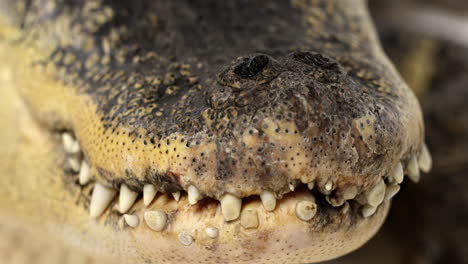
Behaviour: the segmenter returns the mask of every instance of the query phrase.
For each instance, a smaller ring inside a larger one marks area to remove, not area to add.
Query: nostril
[[[249,78],[253,77],[264,69],[268,64],[270,60],[269,60],[268,56],[264,55],[259,55],[252,57],[248,58],[244,58],[233,70],[236,75],[242,78]]]

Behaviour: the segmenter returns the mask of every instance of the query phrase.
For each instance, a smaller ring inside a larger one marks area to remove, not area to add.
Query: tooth
[[[255,209],[251,208],[247,209],[242,210],[241,217],[241,225],[245,228],[247,229],[252,228],[257,228],[259,224],[258,217],[258,215]]]
[[[348,200],[354,199],[356,196],[358,192],[357,187],[355,186],[350,186],[344,191],[343,195],[343,199]]]
[[[418,162],[416,156],[412,156],[408,164],[407,165],[408,176],[414,183],[418,183],[420,179],[420,174]]]
[[[384,181],[382,180],[380,180],[371,190],[366,193],[366,197],[367,201],[370,205],[375,207],[381,204],[384,199],[385,195],[386,186]]]
[[[400,189],[400,185],[388,185],[386,191],[385,196],[385,200],[389,200],[395,196],[399,191]]]
[[[157,193],[157,191],[154,185],[150,184],[145,184],[143,190],[143,195],[144,205],[147,206],[152,202]]]
[[[195,186],[191,185],[188,188],[188,198],[189,204],[193,205],[197,203],[198,201],[202,199],[202,197],[199,191]]]
[[[181,195],[180,191],[179,191],[172,193],[173,198],[178,202],[180,199],[180,195]]]
[[[153,211],[147,211],[144,213],[144,217],[145,221],[149,227],[153,230],[158,232],[163,230],[165,228],[167,221],[167,217],[166,213],[160,210],[157,210]]]
[[[260,195],[261,200],[264,207],[266,211],[272,211],[275,209],[276,205],[276,199],[272,193],[268,191],[263,191]]]
[[[231,194],[225,194],[221,199],[221,210],[224,217],[225,221],[230,221],[235,220],[239,217],[242,204],[242,200],[239,198]]]
[[[191,245],[193,241],[193,237],[189,234],[185,232],[181,232],[178,236],[179,241],[184,245],[187,246]]]
[[[76,173],[80,171],[81,164],[80,163],[78,159],[74,157],[68,159],[68,163],[70,167],[71,170]]]
[[[80,150],[80,146],[77,140],[75,140],[71,134],[66,132],[62,134],[62,141],[64,148],[66,152],[71,154],[78,153]]]
[[[308,221],[312,219],[315,215],[317,211],[317,207],[316,203],[312,201],[308,201],[304,200],[305,201],[301,201],[296,204],[295,212],[298,218],[304,221]]]
[[[309,182],[307,185],[308,189],[311,190],[314,188],[315,183],[313,182]]]
[[[288,186],[291,191],[294,191],[295,189],[295,188],[294,184],[289,183]]]
[[[333,183],[330,181],[326,183],[324,187],[325,191],[325,194],[330,194],[333,188]]]
[[[81,164],[81,166],[79,176],[79,181],[80,185],[84,185],[88,183],[91,178],[90,168],[86,161],[83,160]]]
[[[205,230],[206,233],[208,237],[213,238],[213,239],[218,237],[219,235],[219,230],[217,228],[213,227],[207,227]]]
[[[132,227],[133,228],[137,227],[139,223],[139,219],[137,215],[124,214],[124,219],[128,226]]]
[[[375,207],[371,205],[365,205],[362,209],[362,213],[363,217],[367,218],[368,217],[372,216],[376,211],[377,207]]]
[[[92,218],[96,218],[101,215],[108,206],[114,197],[117,192],[116,190],[106,187],[99,183],[96,183],[94,187],[90,204],[90,215]]]
[[[423,144],[420,155],[418,160],[420,169],[424,172],[427,173],[431,170],[432,164],[432,159],[429,151],[426,144]]]
[[[131,208],[135,201],[138,195],[138,193],[131,190],[131,188],[130,190],[126,184],[122,184],[120,188],[119,205],[119,211],[120,213],[124,213],[128,211]]]
[[[400,161],[390,173],[390,177],[392,178],[399,184],[403,182],[404,176],[403,166],[402,165]]]

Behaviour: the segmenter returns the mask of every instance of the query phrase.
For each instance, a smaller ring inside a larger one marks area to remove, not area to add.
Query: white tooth
[[[420,169],[424,172],[427,173],[431,170],[432,166],[432,159],[429,151],[426,145],[427,144],[424,144],[421,150],[421,152],[418,160]]]
[[[289,183],[288,186],[291,191],[294,191],[295,189],[295,188],[294,184]]]
[[[80,171],[81,166],[80,162],[77,158],[73,157],[68,159],[68,163],[70,167],[71,170],[76,173]]]
[[[116,194],[117,192],[116,190],[106,187],[99,183],[96,183],[94,187],[90,204],[90,215],[92,218],[96,218],[100,216],[108,206]]]
[[[370,205],[375,207],[381,204],[384,199],[385,195],[386,187],[384,180],[380,180],[370,191],[366,192],[366,197],[367,201]]]
[[[247,229],[252,228],[257,228],[259,224],[258,217],[258,213],[257,215],[256,209],[252,208],[247,208],[249,209],[243,209],[241,215],[241,225],[245,228]]]
[[[343,195],[343,199],[348,200],[354,199],[356,196],[358,192],[358,190],[356,186],[350,186],[344,191]]]
[[[410,160],[407,165],[407,168],[408,176],[414,183],[418,183],[420,179],[420,174],[418,162],[416,156],[412,156]]]
[[[241,208],[242,206],[242,200],[239,198],[231,194],[225,194],[221,199],[220,204],[221,202],[221,210],[224,217],[225,221],[230,221],[235,220],[239,217]]]
[[[213,227],[207,227],[205,230],[206,233],[208,237],[213,238],[213,239],[218,237],[219,235],[219,230],[217,228]]]
[[[180,199],[181,194],[180,191],[178,191],[173,193],[172,194],[173,198],[178,202]]]
[[[144,213],[144,217],[145,221],[149,227],[153,230],[158,232],[163,230],[166,226],[167,221],[167,217],[166,213],[160,210],[157,210],[153,211],[147,211]]]
[[[317,211],[317,207],[316,203],[312,201],[308,201],[304,200],[304,201],[297,202],[295,210],[296,216],[300,219],[304,221],[308,221],[312,219],[315,215]]]
[[[178,236],[179,241],[184,245],[187,246],[191,245],[193,241],[193,237],[189,234],[185,232],[181,232]]]
[[[403,182],[404,176],[403,166],[402,165],[400,161],[393,169],[390,173],[390,177],[394,179],[397,182],[395,183],[401,184]]]
[[[195,186],[191,185],[190,185],[187,192],[188,194],[188,198],[189,204],[193,205],[197,203],[198,201],[202,199],[202,196],[199,191]]]
[[[307,185],[308,189],[311,190],[314,188],[315,183],[313,182],[309,182]]]
[[[124,213],[128,211],[131,208],[135,201],[138,195],[138,193],[131,190],[126,184],[122,184],[120,188],[119,205],[119,211],[120,213]]]
[[[147,206],[152,202],[157,193],[157,191],[154,185],[150,184],[145,184],[143,190],[143,195],[144,205]]]
[[[272,192],[267,191],[263,191],[260,195],[261,200],[264,207],[266,211],[272,211],[275,209],[276,205],[276,199]]]
[[[139,217],[136,215],[125,214],[124,217],[124,219],[128,226],[132,227],[133,228],[137,227],[139,224]]]
[[[399,191],[400,189],[400,185],[390,185],[386,187],[385,200],[389,200],[395,196]]]
[[[79,176],[79,181],[80,185],[84,185],[88,183],[91,178],[90,168],[86,161],[83,160],[81,164],[81,166]]]
[[[330,192],[333,188],[333,183],[331,182],[327,182],[324,187],[327,192]]]
[[[367,218],[368,217],[372,216],[376,211],[377,207],[376,207],[369,205],[365,205],[362,209],[362,213],[363,217]]]
[[[62,134],[62,141],[64,148],[66,152],[71,154],[78,153],[80,150],[80,146],[77,140],[75,140],[71,134],[66,132]]]

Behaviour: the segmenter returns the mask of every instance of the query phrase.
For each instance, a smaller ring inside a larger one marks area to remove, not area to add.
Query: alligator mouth
[[[216,239],[223,234],[226,225],[238,225],[245,230],[261,229],[263,225],[269,225],[281,222],[272,219],[280,219],[282,214],[289,217],[294,216],[299,222],[320,222],[335,215],[340,215],[339,219],[350,218],[352,222],[371,217],[382,207],[386,207],[391,199],[399,192],[405,173],[412,182],[419,183],[420,171],[429,172],[432,161],[425,143],[418,156],[414,155],[407,162],[400,161],[383,177],[367,189],[359,191],[356,186],[350,186],[338,196],[334,195],[335,187],[332,181],[325,183],[324,188],[315,188],[315,182],[300,183],[296,182],[288,183],[289,191],[281,194],[281,199],[276,199],[279,195],[265,190],[258,195],[241,197],[228,193],[222,195],[220,199],[203,195],[204,191],[192,185],[170,193],[170,188],[163,188],[160,182],[151,182],[134,179],[128,182],[117,180],[104,183],[93,177],[93,171],[81,148],[79,141],[71,131],[60,132],[61,143],[60,147],[65,156],[63,168],[68,182],[74,185],[74,188],[80,188],[85,200],[82,206],[86,207],[91,218],[112,218],[120,228],[138,229],[143,226],[157,232],[173,231],[175,226],[182,226],[186,215],[196,215],[201,223],[196,227],[204,230],[179,228],[178,239],[182,245],[188,246],[198,240]]]

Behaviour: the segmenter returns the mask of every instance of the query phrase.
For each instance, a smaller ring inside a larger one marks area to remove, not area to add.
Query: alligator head
[[[41,223],[63,243],[97,257],[111,257],[130,262],[173,263],[253,263],[298,263],[322,261],[343,255],[359,247],[373,236],[385,219],[392,197],[398,192],[405,173],[417,183],[421,170],[430,169],[430,157],[423,142],[424,132],[420,109],[417,100],[381,51],[363,1],[205,1],[195,4],[190,1],[82,1],[66,2],[49,0],[9,2],[2,3],[2,60],[10,85],[21,99],[22,118],[18,119],[22,151],[37,167],[26,166],[26,158],[18,159],[7,186],[16,188],[17,197],[2,191],[4,203],[15,204],[13,210],[20,222]],[[37,198],[25,203],[22,194]]]

